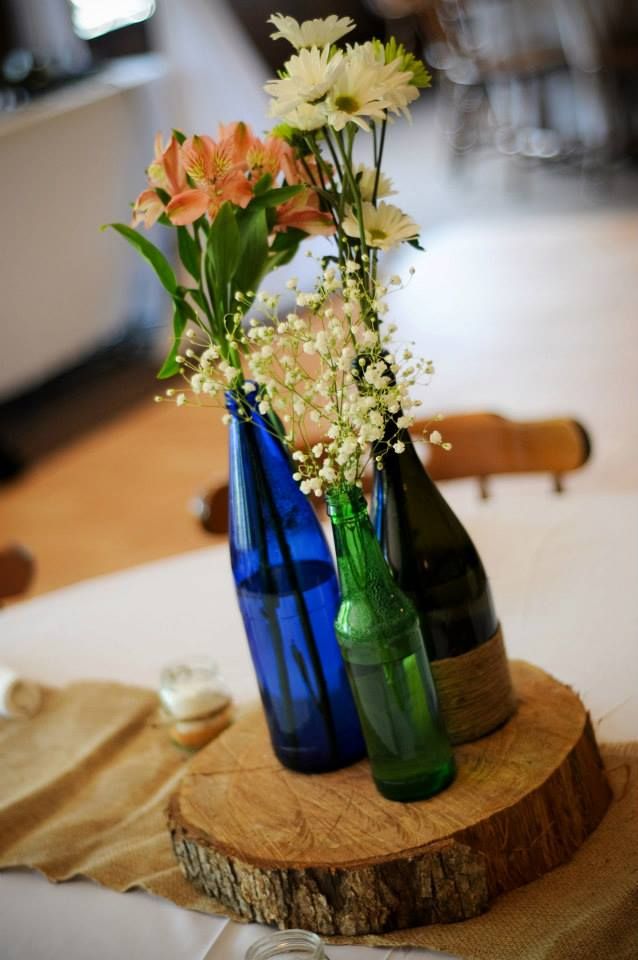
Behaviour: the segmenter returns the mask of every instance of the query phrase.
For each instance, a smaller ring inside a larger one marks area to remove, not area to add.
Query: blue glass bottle
[[[286,767],[303,772],[322,772],[351,764],[365,755],[365,745],[334,630],[334,622],[339,604],[338,584],[328,545],[313,509],[293,479],[290,461],[272,426],[256,409],[255,393],[240,401],[231,393],[227,393],[227,408],[231,414],[229,468],[229,528],[231,561],[238,598],[275,754]]]

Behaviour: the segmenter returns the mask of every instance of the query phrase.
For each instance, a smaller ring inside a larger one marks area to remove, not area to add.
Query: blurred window
[[[72,20],[75,33],[83,39],[90,40],[115,30],[144,21],[151,17],[155,10],[155,0],[70,0],[72,11]]]

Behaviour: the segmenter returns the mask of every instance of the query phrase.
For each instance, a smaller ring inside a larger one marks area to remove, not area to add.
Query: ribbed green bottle
[[[454,778],[455,768],[452,750],[441,719],[416,610],[394,581],[373,530],[361,490],[354,486],[327,492],[327,500],[335,544],[341,596],[335,627],[365,738],[373,776],[378,790],[389,799],[407,802],[426,798],[441,791]]]

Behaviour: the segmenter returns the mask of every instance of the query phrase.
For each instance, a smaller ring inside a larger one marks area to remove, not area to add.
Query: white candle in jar
[[[205,717],[220,711],[229,701],[229,696],[219,675],[218,668],[214,662],[205,658],[193,658],[166,667],[162,672],[160,687],[160,698],[166,710],[177,720],[187,720]]]

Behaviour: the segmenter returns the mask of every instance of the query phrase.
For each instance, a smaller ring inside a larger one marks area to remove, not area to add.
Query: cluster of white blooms
[[[384,46],[369,41],[362,44],[347,45],[345,49],[334,49],[331,45],[303,47],[286,62],[280,78],[267,83],[265,89],[272,98],[270,115],[300,130],[311,131],[326,126],[340,132],[350,121],[366,131],[370,131],[370,122],[382,122],[391,115],[409,115],[408,105],[419,96],[412,71],[404,69],[404,59],[400,55],[387,62]]]
[[[163,394],[155,397],[156,402],[172,401],[178,406],[212,406],[223,407],[225,402],[225,392],[234,387],[241,378],[236,366],[222,357],[219,348],[205,330],[187,329],[185,336],[190,344],[183,355],[176,357],[184,384],[181,389],[170,387]],[[239,314],[235,318],[235,332],[229,340],[229,346],[235,349],[246,341],[241,326],[241,318]]]
[[[272,409],[281,420],[296,468],[294,475],[304,492],[319,496],[328,488],[359,483],[370,455],[381,465],[384,453],[392,447],[399,454],[405,447],[396,434],[414,423],[414,411],[421,403],[410,395],[415,384],[427,381],[433,372],[432,362],[414,358],[410,349],[391,350],[396,327],[389,325],[381,331],[373,331],[360,319],[372,295],[381,314],[387,289],[379,285],[372,293],[364,287],[357,263],[352,263],[342,279],[332,267],[325,269],[313,293],[297,292],[297,310],[281,319],[275,309],[265,308],[262,322],[253,319],[247,334],[251,347],[247,361],[251,374],[263,389],[258,408],[263,415]],[[392,277],[392,286],[400,286],[400,278]]]
[[[400,113],[409,118],[409,106],[430,83],[430,78],[423,64],[392,38],[385,43],[375,40],[359,43],[337,43],[355,27],[349,18],[328,17],[299,23],[293,18],[277,14],[269,19],[278,30],[271,36],[288,40],[296,49],[276,78],[264,86],[271,98],[270,114],[278,120],[277,130],[292,146],[297,166],[292,175],[319,188],[322,208],[333,220],[340,261],[349,258],[358,259],[363,266],[361,255],[371,250],[377,253],[403,242],[418,244],[419,226],[397,206],[379,200],[395,193],[391,182],[381,171],[387,122]],[[369,135],[368,144],[372,154],[372,165],[354,164],[354,138],[363,131]],[[377,263],[371,258],[368,268],[374,278]]]

